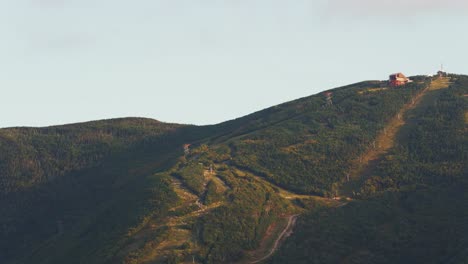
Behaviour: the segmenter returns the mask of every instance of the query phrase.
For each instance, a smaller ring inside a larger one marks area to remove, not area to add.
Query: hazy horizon
[[[243,116],[268,107],[333,88],[366,80],[384,80],[388,74],[401,71],[408,75],[434,74],[443,62],[448,72],[463,74],[468,73],[468,52],[468,37],[464,33],[468,27],[468,4],[460,0],[444,1],[371,1],[367,0],[273,1],[155,1],[143,0],[130,3],[125,1],[57,0],[8,0],[0,3],[0,30],[2,37],[0,44],[0,90],[3,96],[0,106],[0,127],[35,126],[47,126],[123,117],[145,117],[165,122],[204,125],[217,123]],[[399,8],[402,12],[394,12],[393,8]]]

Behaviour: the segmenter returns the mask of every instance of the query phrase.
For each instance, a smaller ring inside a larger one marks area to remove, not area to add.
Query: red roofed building
[[[391,74],[389,77],[389,82],[391,86],[399,86],[404,85],[407,83],[412,81],[408,78],[402,73],[394,73],[396,74]]]

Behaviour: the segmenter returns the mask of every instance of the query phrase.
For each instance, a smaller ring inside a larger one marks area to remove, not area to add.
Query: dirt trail
[[[372,143],[371,148],[360,156],[354,161],[355,167],[351,169],[349,175],[351,182],[344,185],[344,187],[341,191],[343,195],[350,196],[352,195],[352,190],[355,189],[357,182],[364,176],[368,176],[373,167],[373,162],[375,162],[392,148],[395,144],[396,138],[402,127],[406,124],[405,115],[408,111],[413,109],[420,105],[422,99],[428,92],[449,87],[450,82],[450,78],[441,77],[431,82],[430,86],[425,89],[413,98],[410,102],[403,106],[399,112],[389,121],[385,127],[376,138],[376,140]]]
[[[268,254],[261,258],[257,260],[249,262],[250,263],[258,263],[267,259],[273,255],[279,247],[283,241],[293,233],[293,230],[297,220],[298,215],[293,215],[288,218],[288,222],[286,226],[276,239],[275,242],[272,247],[269,251]]]
[[[171,227],[175,227],[187,224],[186,221],[187,220],[191,218],[195,218],[207,213],[212,210],[219,207],[224,203],[221,202],[217,202],[206,206],[204,206],[198,210],[190,212],[182,216],[176,217],[172,217],[168,219],[166,224],[164,225]]]
[[[431,83],[431,85],[413,98],[411,102],[403,106],[403,108],[399,111],[397,115],[392,118],[388,123],[384,129],[377,137],[374,143],[372,148],[361,156],[360,156],[358,161],[361,165],[359,169],[353,171],[350,176],[354,177],[362,175],[363,171],[367,168],[370,162],[377,159],[380,156],[385,153],[394,146],[395,139],[397,134],[400,130],[402,126],[406,124],[404,117],[405,113],[409,110],[413,109],[420,104],[422,98],[427,92],[432,90],[436,90],[448,87],[449,82],[449,78],[439,78]]]

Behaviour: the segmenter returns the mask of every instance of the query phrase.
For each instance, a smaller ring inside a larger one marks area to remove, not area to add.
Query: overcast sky
[[[21,126],[44,126],[108,118],[134,116],[154,118],[162,121],[197,124],[211,124],[242,116],[267,107],[332,88],[368,79],[386,79],[389,73],[401,71],[409,75],[435,73],[443,62],[448,72],[468,74],[468,1],[464,0],[307,0],[27,0],[0,0],[0,127]]]

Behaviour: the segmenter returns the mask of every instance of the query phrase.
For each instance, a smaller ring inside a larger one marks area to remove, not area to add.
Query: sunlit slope
[[[331,105],[322,93],[266,109],[238,119],[211,126],[190,126],[167,124],[145,119],[121,119],[47,128],[1,129],[0,133],[2,153],[12,154],[0,156],[3,201],[0,222],[3,227],[0,260],[7,263],[130,263],[201,262],[205,263],[246,262],[262,259],[269,252],[291,216],[301,214],[319,206],[334,208],[346,204],[332,199],[341,188],[357,157],[372,148],[376,138],[401,109],[430,85],[431,78],[413,77],[415,82],[401,87],[389,87],[386,82],[369,81],[333,89]],[[184,154],[182,144],[192,144],[189,153]]]
[[[452,75],[450,84],[445,80],[437,80],[422,99],[420,104],[405,115],[405,123],[397,135],[393,147],[384,153],[368,170],[365,178],[355,190],[356,195],[354,201],[345,206],[332,210],[325,208],[311,211],[302,218],[298,226],[298,230],[270,262],[275,263],[466,263],[468,259],[468,197],[466,193],[468,186],[468,144],[466,135],[467,129],[465,117],[468,106],[468,77]]]
[[[174,188],[181,199],[181,204],[171,209],[175,215],[170,215],[162,222],[152,216],[142,223],[138,232],[132,235],[138,242],[126,244],[125,251],[129,262],[142,263],[146,261],[203,262],[211,263],[230,262],[249,263],[269,256],[270,249],[268,245],[273,246],[277,238],[282,232],[274,227],[286,224],[286,218],[305,211],[311,206],[337,207],[345,204],[331,199],[321,199],[312,195],[333,196],[334,188],[338,188],[344,178],[340,173],[342,164],[352,165],[355,155],[347,155],[346,151],[362,152],[372,147],[372,141],[381,128],[400,111],[402,107],[429,86],[429,79],[416,78],[416,83],[404,87],[392,88],[381,82],[364,82],[334,90],[333,105],[327,105],[323,94],[309,97],[258,112],[252,115],[215,126],[199,128],[213,131],[208,137],[193,143],[191,153],[180,159],[178,164],[162,174],[172,178]],[[281,184],[281,173],[297,176],[302,188],[296,188],[289,183]],[[308,159],[317,161],[308,163],[312,171],[298,171],[297,161],[303,164]],[[315,174],[313,170],[328,170],[338,176]],[[329,185],[311,183],[311,178],[317,181],[328,181]],[[336,144],[341,152],[329,155]],[[271,164],[260,160],[265,157],[272,156]],[[348,139],[361,136],[358,132],[364,134],[361,141]],[[303,189],[310,186],[315,189],[311,192]],[[344,163],[337,163],[337,157]],[[148,240],[141,240],[149,234]],[[271,167],[280,164],[284,167]],[[297,191],[306,194],[301,196]]]
[[[239,122],[239,129],[225,139],[225,144],[229,146],[233,165],[250,170],[283,187],[303,193],[311,193],[328,196],[334,195],[338,183],[344,181],[354,165],[354,161],[360,154],[373,147],[373,143],[378,134],[383,130],[388,122],[395,117],[402,107],[429,86],[429,79],[415,78],[415,82],[401,87],[389,87],[383,82],[365,82],[352,85],[333,90],[332,105],[326,105],[325,94],[320,94],[281,105],[256,114],[257,118],[248,117],[244,122]],[[376,92],[376,87],[380,87]]]

